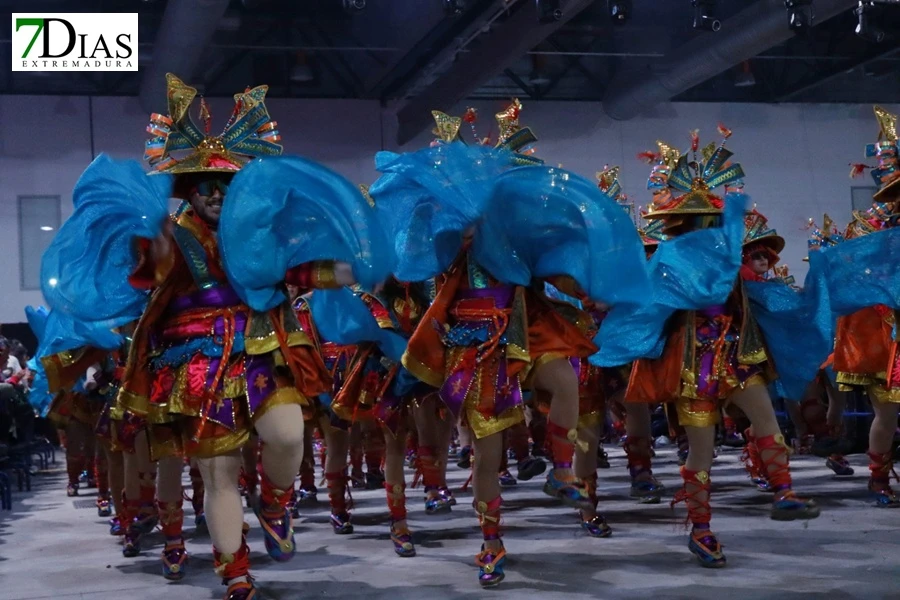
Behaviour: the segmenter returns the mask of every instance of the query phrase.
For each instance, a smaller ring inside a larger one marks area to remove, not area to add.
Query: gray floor
[[[581,534],[573,513],[542,494],[537,480],[505,493],[504,540],[510,554],[505,581],[499,590],[481,591],[472,558],[480,542],[470,504],[471,493],[459,493],[460,505],[448,518],[425,518],[417,491],[410,495],[409,505],[419,556],[410,560],[396,557],[391,550],[383,492],[354,493],[356,534],[344,537],[333,535],[327,523],[327,504],[307,512],[297,527],[298,554],[290,564],[275,564],[266,557],[257,523],[251,533],[254,573],[266,599],[316,598],[520,598],[682,598],[686,599],[815,598],[900,598],[900,511],[872,509],[864,493],[867,473],[863,456],[850,457],[857,475],[838,481],[816,457],[795,458],[795,488],[819,500],[824,516],[811,522],[780,523],[767,519],[767,497],[751,488],[738,464],[738,452],[722,452],[714,468],[714,526],[726,548],[730,566],[723,570],[701,570],[686,549],[687,538],[681,525],[686,509],[679,507],[674,515],[667,503],[642,507],[629,500],[623,453],[611,447],[612,469],[600,472],[602,503],[615,534],[607,540],[590,539]],[[188,578],[177,584],[164,582],[159,573],[160,533],[152,534],[141,558],[126,559],[93,508],[75,508],[90,503],[65,497],[63,470],[36,477],[33,493],[16,493],[13,512],[0,514],[0,599],[191,600],[220,598],[224,590],[213,573],[209,536],[187,532],[191,560]],[[661,450],[657,463],[657,475],[672,490],[680,483],[671,450]],[[452,481],[457,489],[467,475],[452,465]]]

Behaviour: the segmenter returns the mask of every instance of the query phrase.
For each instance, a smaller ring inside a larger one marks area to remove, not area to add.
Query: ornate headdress
[[[519,117],[522,107],[521,102],[517,99],[513,99],[512,103],[505,109],[495,115],[498,128],[498,138],[493,147],[512,151],[514,159],[514,164],[518,166],[539,165],[543,164],[542,160],[531,155],[529,146],[538,140],[530,128],[520,126]],[[461,141],[467,143],[460,133],[463,122],[468,123],[471,128],[475,144],[490,145],[490,139],[478,137],[474,124],[477,120],[477,111],[473,108],[468,108],[463,117],[454,117],[433,109],[432,114],[436,124],[432,132],[438,141],[448,143],[455,141]]]
[[[785,240],[773,229],[769,228],[767,218],[754,207],[750,211],[746,212],[744,220],[745,226],[745,232],[743,242],[744,247],[760,245],[770,249],[776,254],[780,253],[785,247]]]
[[[668,236],[664,233],[665,223],[662,219],[653,219],[646,222],[645,226],[637,229],[645,249],[656,246],[660,243],[669,240]]]
[[[856,210],[852,211],[853,218],[848,225],[843,238],[848,240],[896,226],[897,222],[900,221],[900,213],[895,212],[892,206],[888,203],[880,202],[875,202],[872,207],[867,210],[863,211]]]
[[[617,166],[605,166],[603,170],[596,173],[599,188],[617,202],[626,212],[634,222],[645,248],[654,247],[668,238],[663,232],[664,221],[658,219],[647,222],[645,226],[641,227],[636,216],[636,209],[635,205],[622,190],[618,177],[621,169]],[[646,214],[641,210],[641,215]]]
[[[168,115],[153,113],[147,130],[153,137],[146,142],[145,158],[153,168],[152,173],[161,173],[236,172],[251,159],[261,156],[273,156],[282,154],[279,133],[266,108],[264,101],[268,86],[259,86],[234,95],[235,107],[221,135],[210,135],[211,117],[205,99],[201,98],[200,117],[203,124],[202,130],[196,125],[190,115],[190,109],[198,90],[187,85],[170,72],[167,76]],[[172,152],[189,151],[184,157],[176,158]]]
[[[823,224],[821,228],[810,217],[807,227],[810,231],[808,242],[808,253],[812,253],[821,249],[831,247],[836,245],[844,240],[844,236],[839,232],[830,216],[826,213],[823,218]],[[808,256],[802,260],[809,261]]]
[[[900,162],[898,162],[898,143],[897,116],[888,112],[880,106],[874,106],[874,112],[879,124],[878,142],[866,146],[866,158],[877,158],[879,166],[873,167],[863,164],[852,165],[851,178],[859,175],[866,169],[871,169],[871,176],[880,189],[873,196],[874,202],[890,202],[900,199]]]
[[[741,165],[728,163],[732,153],[723,146],[732,132],[720,125],[718,130],[724,139],[717,147],[713,142],[703,148],[698,156],[699,138],[697,129],[691,132],[691,155],[681,153],[664,142],[657,142],[660,151],[643,153],[638,157],[656,162],[649,179],[647,187],[655,194],[649,211],[643,217],[652,219],[673,215],[719,215],[723,209],[723,198],[712,192],[719,187],[737,184],[744,175]]]

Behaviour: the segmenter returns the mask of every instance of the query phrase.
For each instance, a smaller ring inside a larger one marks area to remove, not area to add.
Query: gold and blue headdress
[[[820,228],[810,217],[807,227],[810,231],[808,242],[808,254],[826,248],[833,247],[844,240],[843,234],[839,232],[832,218],[826,213],[823,218],[823,223]],[[803,260],[809,261],[808,257]]]
[[[898,144],[897,115],[892,114],[879,106],[874,106],[874,112],[879,124],[878,142],[866,146],[866,158],[877,158],[879,164],[875,167],[871,167],[861,164],[854,164],[851,173],[851,177],[861,174],[866,169],[871,169],[871,175],[874,181],[880,187],[873,197],[876,202],[890,202],[900,199],[900,162],[898,162]]]
[[[268,86],[259,86],[234,95],[235,107],[221,134],[211,135],[211,116],[205,99],[201,98],[199,115],[203,125],[202,131],[190,116],[190,109],[198,93],[196,89],[187,85],[170,72],[167,76],[168,115],[153,113],[147,130],[153,137],[147,141],[144,157],[154,169],[150,174],[163,173],[173,174],[211,172],[236,172],[254,157],[281,155],[282,148],[276,122],[272,120],[264,104]],[[188,152],[178,159],[172,153]]]
[[[717,147],[713,142],[700,150],[698,130],[691,131],[691,152],[683,154],[664,142],[657,142],[659,153],[642,153],[639,157],[648,158],[657,163],[653,168],[647,186],[655,194],[650,209],[643,217],[652,219],[675,215],[717,215],[723,213],[724,199],[713,191],[720,187],[739,186],[744,174],[740,164],[728,162],[733,153],[725,148],[724,143],[731,135],[731,131],[720,125],[718,130],[724,139]]]
[[[513,99],[512,103],[502,111],[495,114],[495,118],[498,128],[498,135],[494,147],[512,152],[514,166],[543,165],[543,160],[532,156],[532,145],[538,139],[530,128],[521,126],[519,120],[522,104],[518,99]],[[488,138],[479,138],[474,125],[477,120],[477,111],[473,108],[468,108],[463,117],[454,117],[433,109],[432,114],[436,124],[432,132],[435,136],[437,142],[450,143],[456,141],[467,142],[460,133],[463,122],[467,123],[471,127],[475,145],[490,145],[492,141]]]
[[[785,240],[779,235],[775,229],[769,227],[767,218],[754,207],[746,213],[744,218],[745,226],[745,232],[743,242],[744,247],[761,245],[778,254],[785,248]]]
[[[612,167],[605,166],[603,171],[596,173],[599,189],[614,199],[626,212],[632,219],[646,249],[653,247],[669,238],[663,233],[664,221],[657,219],[651,220],[641,227],[636,216],[636,206],[624,193],[619,179],[620,167],[616,166]],[[641,210],[642,215],[646,214]]]

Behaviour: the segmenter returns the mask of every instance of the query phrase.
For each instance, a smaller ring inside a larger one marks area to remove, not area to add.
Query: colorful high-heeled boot
[[[258,595],[249,571],[249,548],[244,540],[240,549],[235,554],[224,554],[213,548],[214,563],[216,574],[222,578],[222,584],[228,586],[223,600],[258,600]]]
[[[343,472],[325,473],[325,476],[329,491],[329,497],[331,508],[330,522],[335,534],[340,535],[348,535],[353,533],[354,529],[352,523],[346,496],[349,492],[347,484],[347,475]]]
[[[708,471],[691,471],[682,466],[680,471],[684,484],[681,490],[676,493],[671,503],[672,508],[677,503],[684,501],[688,509],[687,521],[693,524],[688,546],[689,551],[696,556],[702,567],[709,568],[720,568],[726,566],[727,560],[722,550],[722,546],[713,532],[709,528],[711,517],[710,494],[710,479]]]
[[[417,470],[421,475],[425,493],[425,513],[431,516],[452,511],[453,500],[452,495],[446,495],[440,491],[446,487],[445,474],[445,466],[437,456],[436,450],[429,446],[420,446],[418,450]]]
[[[117,515],[109,520],[109,524],[110,528],[109,531],[111,536],[119,536],[124,535],[125,531],[122,525],[121,515]]]
[[[138,523],[138,515],[141,508],[141,501],[131,500],[126,499],[124,503],[124,508],[122,520],[122,525],[124,532],[122,551],[124,557],[132,558],[140,555],[141,551],[141,539],[143,532]]]
[[[166,540],[164,548],[161,555],[163,576],[168,580],[175,581],[183,579],[185,575],[188,557],[184,544],[183,533],[184,512],[182,506],[182,501],[174,502],[167,502],[157,501],[157,507],[163,534]]]
[[[599,500],[597,493],[597,474],[593,473],[588,477],[584,479],[588,492],[590,498],[594,506],[593,510],[583,510],[579,511],[581,519],[581,526],[587,533],[590,537],[605,538],[611,536],[612,530],[603,516],[596,511]]]
[[[98,517],[110,517],[112,513],[111,501],[108,494],[102,494],[97,496],[96,503]]]
[[[826,466],[833,471],[836,476],[850,476],[854,474],[854,471],[845,457],[840,454],[831,454],[826,460]]]
[[[548,420],[547,434],[553,465],[543,488],[544,493],[552,497],[562,500],[564,504],[579,509],[588,509],[592,508],[591,500],[588,496],[585,483],[572,474],[572,463],[577,435],[577,429],[566,429]]]
[[[67,493],[67,497],[77,497],[78,495],[84,463],[84,456],[72,453],[66,455],[66,463],[68,476]]]
[[[386,481],[383,486],[386,492],[387,502],[391,517],[390,531],[395,553],[401,557],[414,557],[416,553],[409,528],[405,525],[407,517],[406,506],[405,484],[392,484]],[[399,527],[398,523],[405,523]]]
[[[509,488],[517,486],[517,480],[506,468],[498,473],[498,482],[501,488]]]
[[[624,446],[627,459],[627,464],[632,481],[630,492],[630,496],[637,499],[641,504],[656,504],[660,502],[665,487],[655,479],[652,474],[650,453],[651,445],[649,438],[636,436],[627,436]]]
[[[767,436],[756,439],[756,443],[767,479],[775,495],[773,506],[770,516],[772,520],[787,521],[803,519],[812,519],[819,516],[820,511],[816,504],[813,500],[800,498],[793,492],[789,464],[789,451],[781,434]]]
[[[286,489],[277,488],[264,472],[260,478],[260,506],[257,514],[264,533],[264,539],[267,552],[272,559],[278,562],[285,562],[290,560],[296,553],[292,516],[286,507],[291,498],[293,491],[292,486]]]
[[[871,475],[868,484],[868,489],[873,496],[877,507],[884,508],[895,508],[900,507],[900,500],[890,485],[890,477],[893,472],[893,457],[891,452],[883,454],[868,452],[870,463],[869,467]]]
[[[744,432],[746,443],[740,459],[744,466],[752,483],[760,492],[771,492],[771,486],[764,469],[760,456],[756,438],[753,434],[751,429],[747,428]]]
[[[499,584],[505,577],[504,569],[506,560],[506,552],[501,540],[500,529],[500,508],[502,500],[499,496],[490,502],[476,502],[476,508],[484,539],[486,543],[482,544],[481,551],[475,556],[476,564],[479,568],[479,584],[483,587],[493,587]],[[499,543],[499,548],[492,546],[487,543],[492,541]]]

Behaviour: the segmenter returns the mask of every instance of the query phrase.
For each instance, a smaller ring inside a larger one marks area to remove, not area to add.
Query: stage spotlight
[[[466,7],[466,0],[443,0],[444,9],[447,14],[454,15],[458,15],[465,11]]]
[[[814,18],[812,0],[785,0],[785,6],[788,12],[790,29],[798,33],[806,33],[812,26]]]
[[[716,4],[715,0],[692,0],[692,5],[694,8],[694,13],[693,28],[695,29],[716,32],[720,30],[721,26],[721,22],[715,16],[715,8]]]
[[[873,1],[865,1],[861,0],[858,6],[854,11],[858,18],[858,23],[855,29],[855,33],[862,38],[874,42],[879,43],[883,41],[885,37],[885,31],[878,26],[879,7],[877,7]]]
[[[623,24],[630,19],[633,7],[632,0],[608,0],[608,8],[609,14],[614,24]]]
[[[536,0],[536,5],[539,23],[551,23],[559,20],[562,18],[563,14],[560,0]]]
[[[354,14],[363,11],[366,7],[366,0],[342,0],[343,10],[347,13]]]

